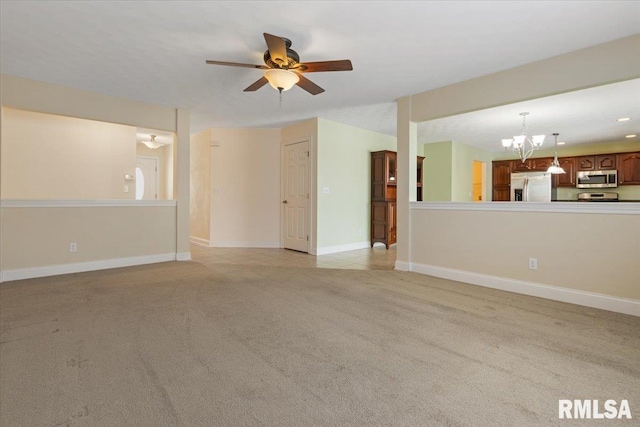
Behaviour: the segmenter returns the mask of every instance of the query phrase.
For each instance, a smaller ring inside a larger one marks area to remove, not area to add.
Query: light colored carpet
[[[558,420],[558,399],[628,399],[635,422],[640,416],[640,318],[476,287],[412,273],[225,265],[206,267],[194,262],[176,262],[0,284],[0,425],[5,426],[235,426],[382,425],[415,426],[431,425],[476,426],[577,425],[574,421]]]

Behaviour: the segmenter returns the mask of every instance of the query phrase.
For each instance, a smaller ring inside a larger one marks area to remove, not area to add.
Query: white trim
[[[410,271],[410,264],[407,262],[400,261],[396,261],[395,264],[395,270],[402,271]]]
[[[2,272],[2,277],[4,281],[10,281],[74,273],[108,269],[163,262],[175,261],[176,257],[175,253],[141,256],[102,260],[85,262],[79,263],[55,265],[51,266],[6,270]]]
[[[209,240],[193,236],[190,236],[190,242],[201,246],[210,247],[210,242]]]
[[[9,199],[0,201],[0,207],[5,208],[64,208],[87,207],[174,207],[178,204],[176,200],[135,200],[131,199],[113,200],[30,200]]]
[[[362,242],[355,243],[325,247],[321,247],[317,248],[317,253],[315,254],[319,256],[322,255],[344,252],[362,249],[371,248],[371,241],[364,241]]]
[[[280,248],[280,243],[276,241],[277,242],[258,242],[236,241],[210,241],[210,247],[229,248]]]
[[[475,211],[492,211],[525,212],[568,213],[595,214],[607,214],[640,215],[640,203],[634,202],[525,202],[410,202],[410,210],[452,210]]]
[[[410,271],[441,278],[527,295],[611,311],[640,317],[640,300],[617,297],[596,293],[549,285],[536,283],[466,271],[453,269],[437,266],[421,264],[409,264]],[[399,269],[397,263],[395,268]]]
[[[191,258],[191,253],[189,252],[181,252],[175,254],[175,260],[178,261],[189,261],[193,258]]]

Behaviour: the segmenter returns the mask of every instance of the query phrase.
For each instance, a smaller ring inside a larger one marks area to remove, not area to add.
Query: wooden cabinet
[[[397,193],[397,154],[393,151],[384,150],[371,153],[371,246],[378,242],[383,243],[387,248],[396,242],[397,233],[396,229],[397,223],[396,197]],[[418,157],[416,165],[417,169],[417,200],[422,202],[422,191],[423,163],[424,157]]]
[[[595,156],[581,156],[576,158],[576,167],[578,171],[585,171],[596,170]]]
[[[553,158],[549,157],[547,158],[542,158],[528,159],[523,162],[520,160],[511,160],[511,172],[522,172],[541,171],[545,172],[552,165]]]
[[[633,152],[631,153],[622,153],[617,155],[618,181],[619,185],[640,185],[640,152]]]
[[[565,174],[561,174],[553,175],[553,187],[576,187],[576,159],[572,157],[570,158],[559,158],[559,164],[565,172]]]
[[[616,154],[610,154],[608,155],[599,155],[595,157],[596,170],[612,170],[616,169],[616,163],[617,158]]]
[[[510,201],[510,189],[512,165],[512,161],[509,160],[505,161],[496,161],[492,162],[492,201]]]
[[[416,200],[419,201],[423,201],[423,165],[424,157],[418,156],[417,159],[417,179]]]
[[[581,156],[576,158],[576,167],[578,171],[606,170],[611,170],[616,169],[616,163],[617,157],[615,153],[613,154],[608,154],[585,156]]]

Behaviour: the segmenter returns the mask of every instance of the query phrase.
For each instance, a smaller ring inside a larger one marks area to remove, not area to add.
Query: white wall
[[[224,247],[280,247],[280,129],[211,129],[210,139],[213,146],[210,151],[211,159],[211,217],[209,238],[211,246]]]
[[[317,253],[322,254],[357,249],[370,246],[371,184],[371,151],[396,150],[396,138],[323,119],[318,119],[317,198]],[[324,187],[330,189],[328,194],[323,191]]]

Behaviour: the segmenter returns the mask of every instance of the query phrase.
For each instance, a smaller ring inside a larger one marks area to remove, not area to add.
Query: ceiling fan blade
[[[352,64],[350,60],[337,60],[333,61],[308,62],[299,64],[299,66],[295,69],[300,72],[315,72],[338,71],[349,71],[353,70]]]
[[[286,66],[288,63],[286,48],[286,44],[283,38],[266,33],[263,33],[266,43],[268,47],[270,57],[273,61],[282,66]]]
[[[298,75],[300,79],[296,84],[300,87],[313,95],[316,95],[321,93],[325,91],[325,90],[308,79],[299,73]]]
[[[244,88],[244,92],[256,91],[268,83],[268,80],[264,77],[263,77],[258,80],[245,89]]]
[[[262,65],[247,64],[231,62],[217,61],[210,60],[206,60],[206,63],[212,65],[221,65],[228,66],[243,67],[248,68],[265,69],[269,69],[269,67]]]

